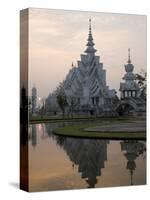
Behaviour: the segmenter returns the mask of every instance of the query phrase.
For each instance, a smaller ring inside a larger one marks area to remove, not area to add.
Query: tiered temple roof
[[[98,97],[99,99],[99,103],[102,104],[104,103],[104,99],[107,98],[114,98],[116,93],[115,90],[110,90],[108,86],[106,84],[106,70],[103,69],[103,64],[104,63],[100,62],[100,57],[95,55],[96,50],[97,51],[94,47],[91,25],[91,19],[89,19],[89,32],[86,46],[87,46],[86,50],[85,51],[86,54],[81,54],[81,60],[77,60],[77,68],[73,65],[66,77],[65,82],[64,80],[63,87],[64,91],[68,97],[80,98],[82,106],[86,104],[89,105],[92,103],[92,98],[94,98]]]
[[[120,87],[121,95],[122,98],[127,97],[136,97],[137,95],[138,90],[139,92],[139,87],[135,80],[136,78],[135,74],[133,73],[134,67],[135,66],[131,63],[130,54],[130,47],[128,50],[128,60],[126,65],[124,65],[126,73],[125,74],[123,78],[124,82],[120,83]]]

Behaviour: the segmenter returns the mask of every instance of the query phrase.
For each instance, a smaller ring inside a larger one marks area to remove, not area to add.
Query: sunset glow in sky
[[[80,54],[83,54],[85,49],[88,35],[88,21],[90,17],[92,21],[92,32],[96,49],[97,49],[96,55],[100,55],[100,60],[103,64],[106,71],[106,75],[107,85],[109,85],[110,89],[114,89],[119,90],[120,82],[125,72],[124,68],[124,64],[126,64],[128,57],[128,48],[131,48],[131,61],[135,67],[133,72],[140,72],[142,69],[146,71],[146,20],[146,16],[142,15],[131,15],[119,14],[103,13],[91,12],[69,11],[60,10],[40,9],[30,9],[29,12],[29,88],[30,92],[34,83],[37,88],[38,96],[43,97],[47,97],[58,85],[58,84],[64,80],[71,67],[72,62],[77,66],[77,62],[80,58]]]

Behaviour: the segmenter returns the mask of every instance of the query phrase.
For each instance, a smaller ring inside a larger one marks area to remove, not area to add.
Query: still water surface
[[[50,123],[48,124],[34,124],[29,126],[29,187],[30,191],[58,190],[63,189],[71,189],[101,187],[136,185],[146,184],[146,145],[145,141],[131,140],[125,140],[121,141],[117,140],[91,139],[86,139],[65,137],[55,136],[52,132],[52,130],[63,125],[60,123]]]

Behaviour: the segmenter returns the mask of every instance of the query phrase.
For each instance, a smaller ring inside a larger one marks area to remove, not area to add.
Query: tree
[[[65,114],[65,110],[68,105],[67,101],[66,96],[63,92],[59,92],[56,97],[57,98],[57,102],[61,110],[62,110],[62,115],[64,120]]]
[[[73,119],[73,115],[75,107],[80,105],[80,102],[78,98],[70,97],[69,100],[69,110],[71,114],[71,118]]]
[[[44,98],[41,100],[42,104],[42,105],[39,111],[39,112],[42,118],[46,112],[45,102],[46,100]]]
[[[142,70],[141,72],[136,74],[136,80],[138,84],[141,91],[141,95],[140,93],[141,99],[142,97],[145,101],[146,99],[146,95],[147,81],[147,73],[146,72]]]

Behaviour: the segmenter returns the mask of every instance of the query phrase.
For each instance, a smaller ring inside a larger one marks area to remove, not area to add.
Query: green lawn
[[[116,132],[98,132],[92,131],[94,132],[84,131],[85,128],[91,127],[92,126],[83,125],[75,125],[73,126],[66,126],[62,128],[58,128],[53,131],[54,133],[54,134],[62,136],[78,137],[93,138],[111,139],[140,139],[145,140],[146,138],[146,133],[138,132]],[[95,125],[91,125],[93,126]]]
[[[61,116],[33,116],[35,117],[31,117],[29,118],[29,122],[30,124],[45,123],[51,123],[63,121],[82,121],[80,120],[85,121],[101,121],[99,122],[106,121],[131,121],[134,119],[130,117],[101,117],[97,118],[93,116],[91,117],[79,117],[75,116],[74,118],[67,118],[67,117],[63,119]]]
[[[73,118],[69,117],[62,118],[62,116],[31,116],[33,117],[29,117],[29,121],[32,125],[32,123],[37,123],[52,122],[63,121],[67,121],[82,120],[80,119],[85,120],[89,120],[89,119],[93,120],[96,118],[94,117],[80,116],[82,117],[74,116]]]

